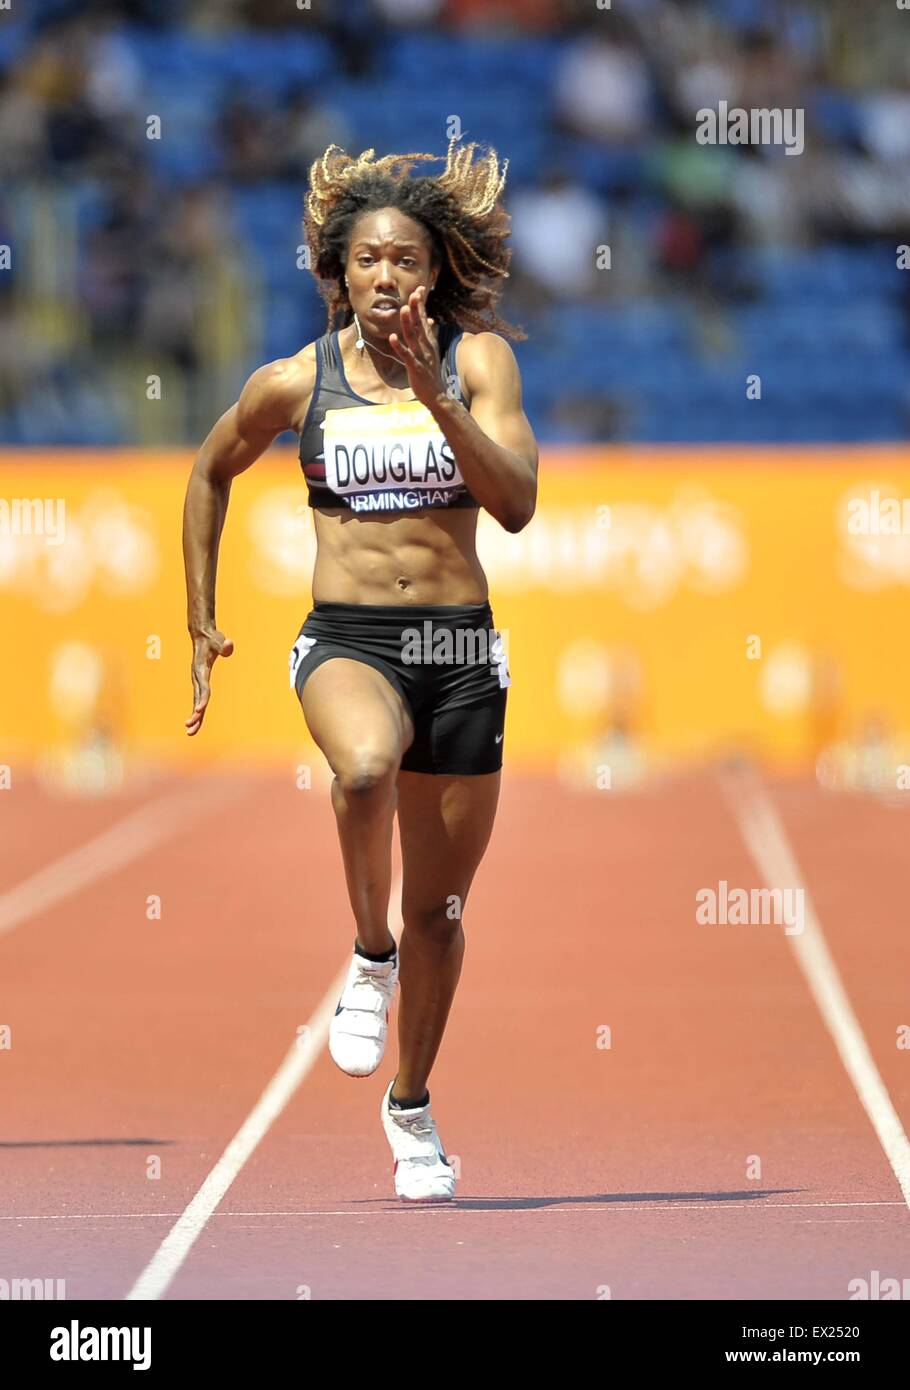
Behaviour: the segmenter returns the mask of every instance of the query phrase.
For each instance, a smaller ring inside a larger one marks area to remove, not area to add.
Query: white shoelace
[[[433,1163],[442,1161],[434,1124],[429,1113],[402,1118],[402,1112],[396,1112],[390,1105],[389,1112],[394,1121],[397,1132],[395,1148],[397,1159],[421,1160]],[[405,1142],[399,1144],[399,1138]]]
[[[360,973],[345,987],[340,1000],[342,1008],[374,1013],[381,1013],[390,1000],[393,990],[392,976],[378,976]]]

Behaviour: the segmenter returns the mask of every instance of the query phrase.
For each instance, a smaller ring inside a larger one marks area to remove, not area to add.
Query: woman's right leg
[[[304,685],[300,701],[309,730],[335,774],[332,793],[350,900],[356,923],[358,944],[370,954],[383,954],[395,943],[388,927],[388,910],[391,887],[391,850],[393,822],[397,801],[396,783],[401,759],[414,737],[411,717],[399,693],[377,669],[356,660],[334,657],[318,666]]]

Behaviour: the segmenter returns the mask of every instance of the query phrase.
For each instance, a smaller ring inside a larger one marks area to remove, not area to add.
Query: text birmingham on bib
[[[451,449],[426,406],[417,401],[327,410],[323,421],[326,485],[357,512],[405,510],[448,506],[467,489]]]

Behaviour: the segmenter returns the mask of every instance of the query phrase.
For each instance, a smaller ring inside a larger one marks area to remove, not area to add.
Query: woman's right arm
[[[210,675],[216,657],[232,655],[233,643],[215,625],[215,594],[218,551],[233,478],[251,466],[279,434],[292,427],[306,409],[315,379],[315,353],[312,345],[299,356],[270,363],[251,375],[236,403],[218,420],[198,452],[188,483],[183,516],[183,542],[187,595],[187,623],[193,646],[192,676],[194,695],[194,711],[185,722],[186,734],[193,735],[200,730],[210,695]]]

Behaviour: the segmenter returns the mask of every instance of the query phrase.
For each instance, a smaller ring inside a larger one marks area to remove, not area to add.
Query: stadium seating
[[[893,245],[827,245],[796,250],[718,249],[708,265],[717,284],[749,286],[749,295],[720,291],[711,307],[724,346],[707,346],[701,295],[681,283],[662,301],[570,305],[519,315],[532,335],[516,349],[523,369],[527,410],[542,439],[567,437],[565,396],[613,409],[609,427],[617,438],[639,441],[820,442],[833,439],[884,439],[905,436],[910,420],[910,310]],[[639,219],[645,239],[657,205],[640,154],[558,134],[553,121],[554,38],[504,39],[418,31],[397,33],[374,74],[356,80],[338,71],[336,50],[325,34],[257,32],[213,34],[132,24],[120,28],[141,70],[143,109],[161,115],[166,138],[141,142],[150,169],[167,188],[224,176],[217,121],[231,98],[276,104],[301,91],[323,96],[345,117],[356,148],[444,151],[451,118],[457,117],[462,134],[493,144],[510,160],[511,186],[531,185],[554,160],[607,201],[622,189],[624,216]],[[261,329],[238,368],[238,379],[263,361],[292,352],[322,329],[323,312],[310,277],[297,266],[303,188],[287,180],[225,187],[231,227],[259,302],[256,317]],[[67,412],[48,425],[66,442],[116,442],[117,426],[75,378],[66,383]],[[821,88],[816,94],[814,117],[832,138],[853,139],[857,113],[847,96]],[[82,176],[68,185],[75,224],[84,243],[103,216],[104,189]],[[0,27],[0,69],[19,59],[29,37],[28,21],[17,20]],[[751,0],[718,0],[717,11],[730,26],[747,26],[756,7]],[[13,443],[28,432],[22,407],[0,420],[1,437]],[[761,400],[747,399],[746,377],[761,377]],[[432,82],[408,83],[415,72],[435,74]]]

